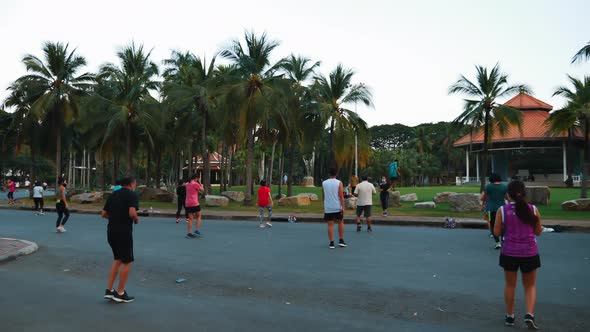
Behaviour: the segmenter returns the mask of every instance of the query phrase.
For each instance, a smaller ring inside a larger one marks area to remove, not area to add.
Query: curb
[[[38,246],[36,243],[29,241],[17,239],[7,238],[0,238],[0,240],[4,240],[16,242],[20,242],[26,244],[26,246],[20,249],[0,256],[0,264],[7,261],[14,260],[21,256],[32,254],[38,250]]]
[[[405,216],[390,216],[388,220],[378,216],[374,216],[372,222],[373,225],[394,226],[427,227],[432,227],[443,228],[445,222],[444,217],[425,217],[418,221],[416,216],[404,219]],[[551,228],[558,226],[562,232],[590,233],[590,225],[559,225],[557,220],[548,220],[544,222],[543,226]],[[205,219],[243,221],[258,221],[258,215],[227,215],[207,214],[205,211],[201,216]],[[487,229],[487,222],[477,219],[464,219],[456,218],[456,228],[471,229]],[[171,212],[154,212],[150,214],[148,210],[139,210],[138,215],[142,217],[152,217],[175,218],[175,213]],[[324,223],[322,215],[300,216],[297,222],[308,223]],[[100,211],[85,210],[77,209],[70,209],[71,213],[94,215],[100,215]],[[279,214],[275,214],[270,221],[275,222],[288,222],[288,215]],[[32,211],[27,207],[4,206],[0,206],[0,209]],[[355,224],[355,217],[347,214],[344,218],[344,224]],[[49,212],[55,212],[55,208],[45,208],[44,211]]]

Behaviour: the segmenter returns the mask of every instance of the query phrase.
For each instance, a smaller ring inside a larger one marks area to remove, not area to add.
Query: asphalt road
[[[373,234],[353,232],[353,225],[346,225],[348,248],[327,249],[326,225],[276,223],[272,229],[259,229],[256,222],[220,221],[203,221],[203,238],[190,240],[183,237],[186,226],[164,218],[143,218],[134,233],[136,258],[126,290],[137,299],[131,304],[116,304],[102,299],[112,258],[106,239],[106,221],[91,215],[72,215],[63,235],[54,233],[55,213],[38,216],[22,211],[0,210],[0,237],[14,237],[36,242],[40,246],[37,253],[0,265],[0,331],[177,331],[190,329],[200,331],[495,331],[503,329],[503,272],[497,264],[498,256],[484,230],[399,227],[375,227]],[[550,233],[539,237],[542,266],[538,275],[537,321],[544,331],[590,331],[590,284],[590,234]],[[524,305],[520,284],[517,296],[517,330],[523,330]],[[177,278],[188,279],[183,283],[174,283]]]

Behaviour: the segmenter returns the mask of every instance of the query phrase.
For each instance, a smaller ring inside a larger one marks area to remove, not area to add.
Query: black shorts
[[[364,211],[364,217],[366,218],[371,217],[371,215],[372,205],[366,205],[364,206],[357,206],[356,211],[357,218],[358,216],[359,218]]]
[[[334,213],[325,213],[324,216],[324,220],[327,221],[339,221],[343,220],[343,212],[338,212]]]
[[[14,199],[14,192],[9,192],[7,196],[8,199]]]
[[[125,264],[130,263],[134,261],[133,248],[133,238],[131,232],[114,232],[110,231],[112,232],[107,232],[107,236],[108,242],[113,252],[114,260],[119,260]]]
[[[201,209],[200,204],[199,206],[189,207],[185,207],[186,213],[196,213],[201,211]]]
[[[504,268],[505,271],[511,271],[516,272],[520,268],[521,272],[526,273],[531,272],[542,266],[541,265],[540,259],[539,255],[528,257],[516,257],[508,256],[501,254],[499,261],[499,265]]]

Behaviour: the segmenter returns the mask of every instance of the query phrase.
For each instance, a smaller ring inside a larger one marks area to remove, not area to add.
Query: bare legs
[[[524,288],[525,296],[525,301],[527,313],[534,314],[534,311],[536,299],[536,269],[534,271],[526,273],[522,273],[523,284]],[[505,271],[505,277],[506,283],[504,292],[505,296],[505,301],[507,310],[507,314],[512,315],[514,314],[515,297],[515,292],[517,280],[517,271]]]
[[[111,290],[114,286],[115,279],[119,274],[119,282],[117,290],[118,293],[121,294],[124,292],[126,284],[130,271],[131,263],[122,263],[121,260],[115,260],[112,265],[109,275],[108,285],[107,289]]]
[[[334,241],[334,221],[329,221],[328,224],[328,233],[329,239],[331,242]],[[343,239],[344,235],[344,224],[343,220],[339,220],[338,225],[339,238],[342,239]]]
[[[192,227],[193,221],[195,218],[195,214],[196,216],[195,230],[197,231],[200,229],[201,219],[201,211],[194,213],[189,213],[188,216],[188,226],[187,226],[189,235],[192,231]]]

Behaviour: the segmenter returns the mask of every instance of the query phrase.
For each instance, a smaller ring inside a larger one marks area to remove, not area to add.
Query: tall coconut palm
[[[344,107],[361,102],[367,106],[373,107],[372,94],[369,88],[363,84],[351,84],[355,73],[353,70],[344,68],[342,65],[338,65],[327,77],[322,75],[315,77],[316,82],[314,87],[317,91],[319,102],[319,111],[323,116],[326,123],[329,123],[330,143],[330,167],[338,167],[335,156],[334,137],[335,127],[341,127],[347,123],[352,124],[355,120],[360,119],[356,113]]]
[[[499,65],[498,63],[490,70],[482,66],[476,66],[476,81],[474,83],[462,75],[459,80],[452,84],[449,89],[449,94],[455,94],[460,93],[466,95],[468,99],[465,99],[464,112],[453,121],[464,124],[468,124],[475,128],[483,127],[484,137],[482,153],[483,162],[480,180],[480,190],[483,191],[485,187],[485,180],[488,170],[488,147],[495,127],[503,134],[509,127],[509,125],[514,124],[520,128],[522,115],[519,110],[499,104],[497,100],[503,98],[509,97],[521,92],[529,92],[529,88],[524,85],[508,85],[508,75],[501,72]]]
[[[79,112],[80,97],[89,89],[94,77],[89,73],[77,75],[78,71],[87,64],[85,58],[76,54],[76,50],[68,50],[69,44],[45,42],[43,46],[44,60],[33,55],[26,55],[22,60],[29,74],[20,77],[16,82],[29,86],[34,86],[37,94],[35,100],[31,105],[31,113],[52,128],[52,135],[55,139],[56,189],[57,187],[57,179],[62,173],[61,161],[62,137],[62,132],[65,126],[71,124],[72,120],[78,116]]]
[[[211,193],[210,167],[209,152],[207,144],[207,120],[211,112],[214,93],[216,86],[216,75],[215,66],[216,56],[214,56],[207,66],[207,61],[189,52],[183,54],[178,51],[173,51],[171,58],[163,62],[170,67],[164,73],[165,81],[162,91],[168,103],[181,110],[188,111],[195,109],[200,113],[201,127],[201,154],[203,162],[203,183],[207,194]]]
[[[240,40],[233,40],[227,48],[221,52],[221,56],[231,61],[236,67],[241,81],[228,87],[224,99],[227,108],[237,110],[236,117],[240,124],[241,137],[246,137],[247,144],[246,171],[246,183],[245,204],[252,204],[254,153],[254,142],[256,127],[260,120],[271,112],[285,107],[285,102],[279,90],[274,87],[283,77],[275,75],[281,63],[271,64],[271,54],[277,48],[280,42],[269,39],[265,32],[258,37],[254,32],[245,32],[243,44]]]
[[[584,60],[590,60],[590,42],[589,42],[577,52],[572,59],[571,62],[572,63],[580,62]]]
[[[149,120],[149,115],[142,110],[146,103],[154,103],[155,99],[149,93],[153,91],[156,91],[160,84],[155,80],[158,74],[158,68],[156,64],[150,60],[151,51],[144,51],[143,45],[137,46],[133,43],[123,48],[116,53],[121,65],[109,64],[102,65],[96,79],[110,81],[115,92],[111,101],[111,108],[118,111],[111,123],[117,122],[124,125],[126,140],[127,173],[132,174],[134,169],[133,164],[133,141],[134,137],[133,130],[141,126],[142,121]],[[114,125],[110,125],[109,128],[114,128]]]
[[[554,93],[553,96],[563,96],[566,100],[566,104],[563,108],[552,113],[546,121],[550,126],[550,132],[554,134],[559,134],[565,132],[576,131],[576,128],[580,128],[584,138],[583,152],[584,150],[584,165],[582,175],[581,194],[581,198],[588,198],[588,192],[587,177],[590,170],[590,146],[589,142],[590,128],[590,76],[586,76],[581,80],[568,75],[569,80],[574,89],[566,86],[559,87]]]

